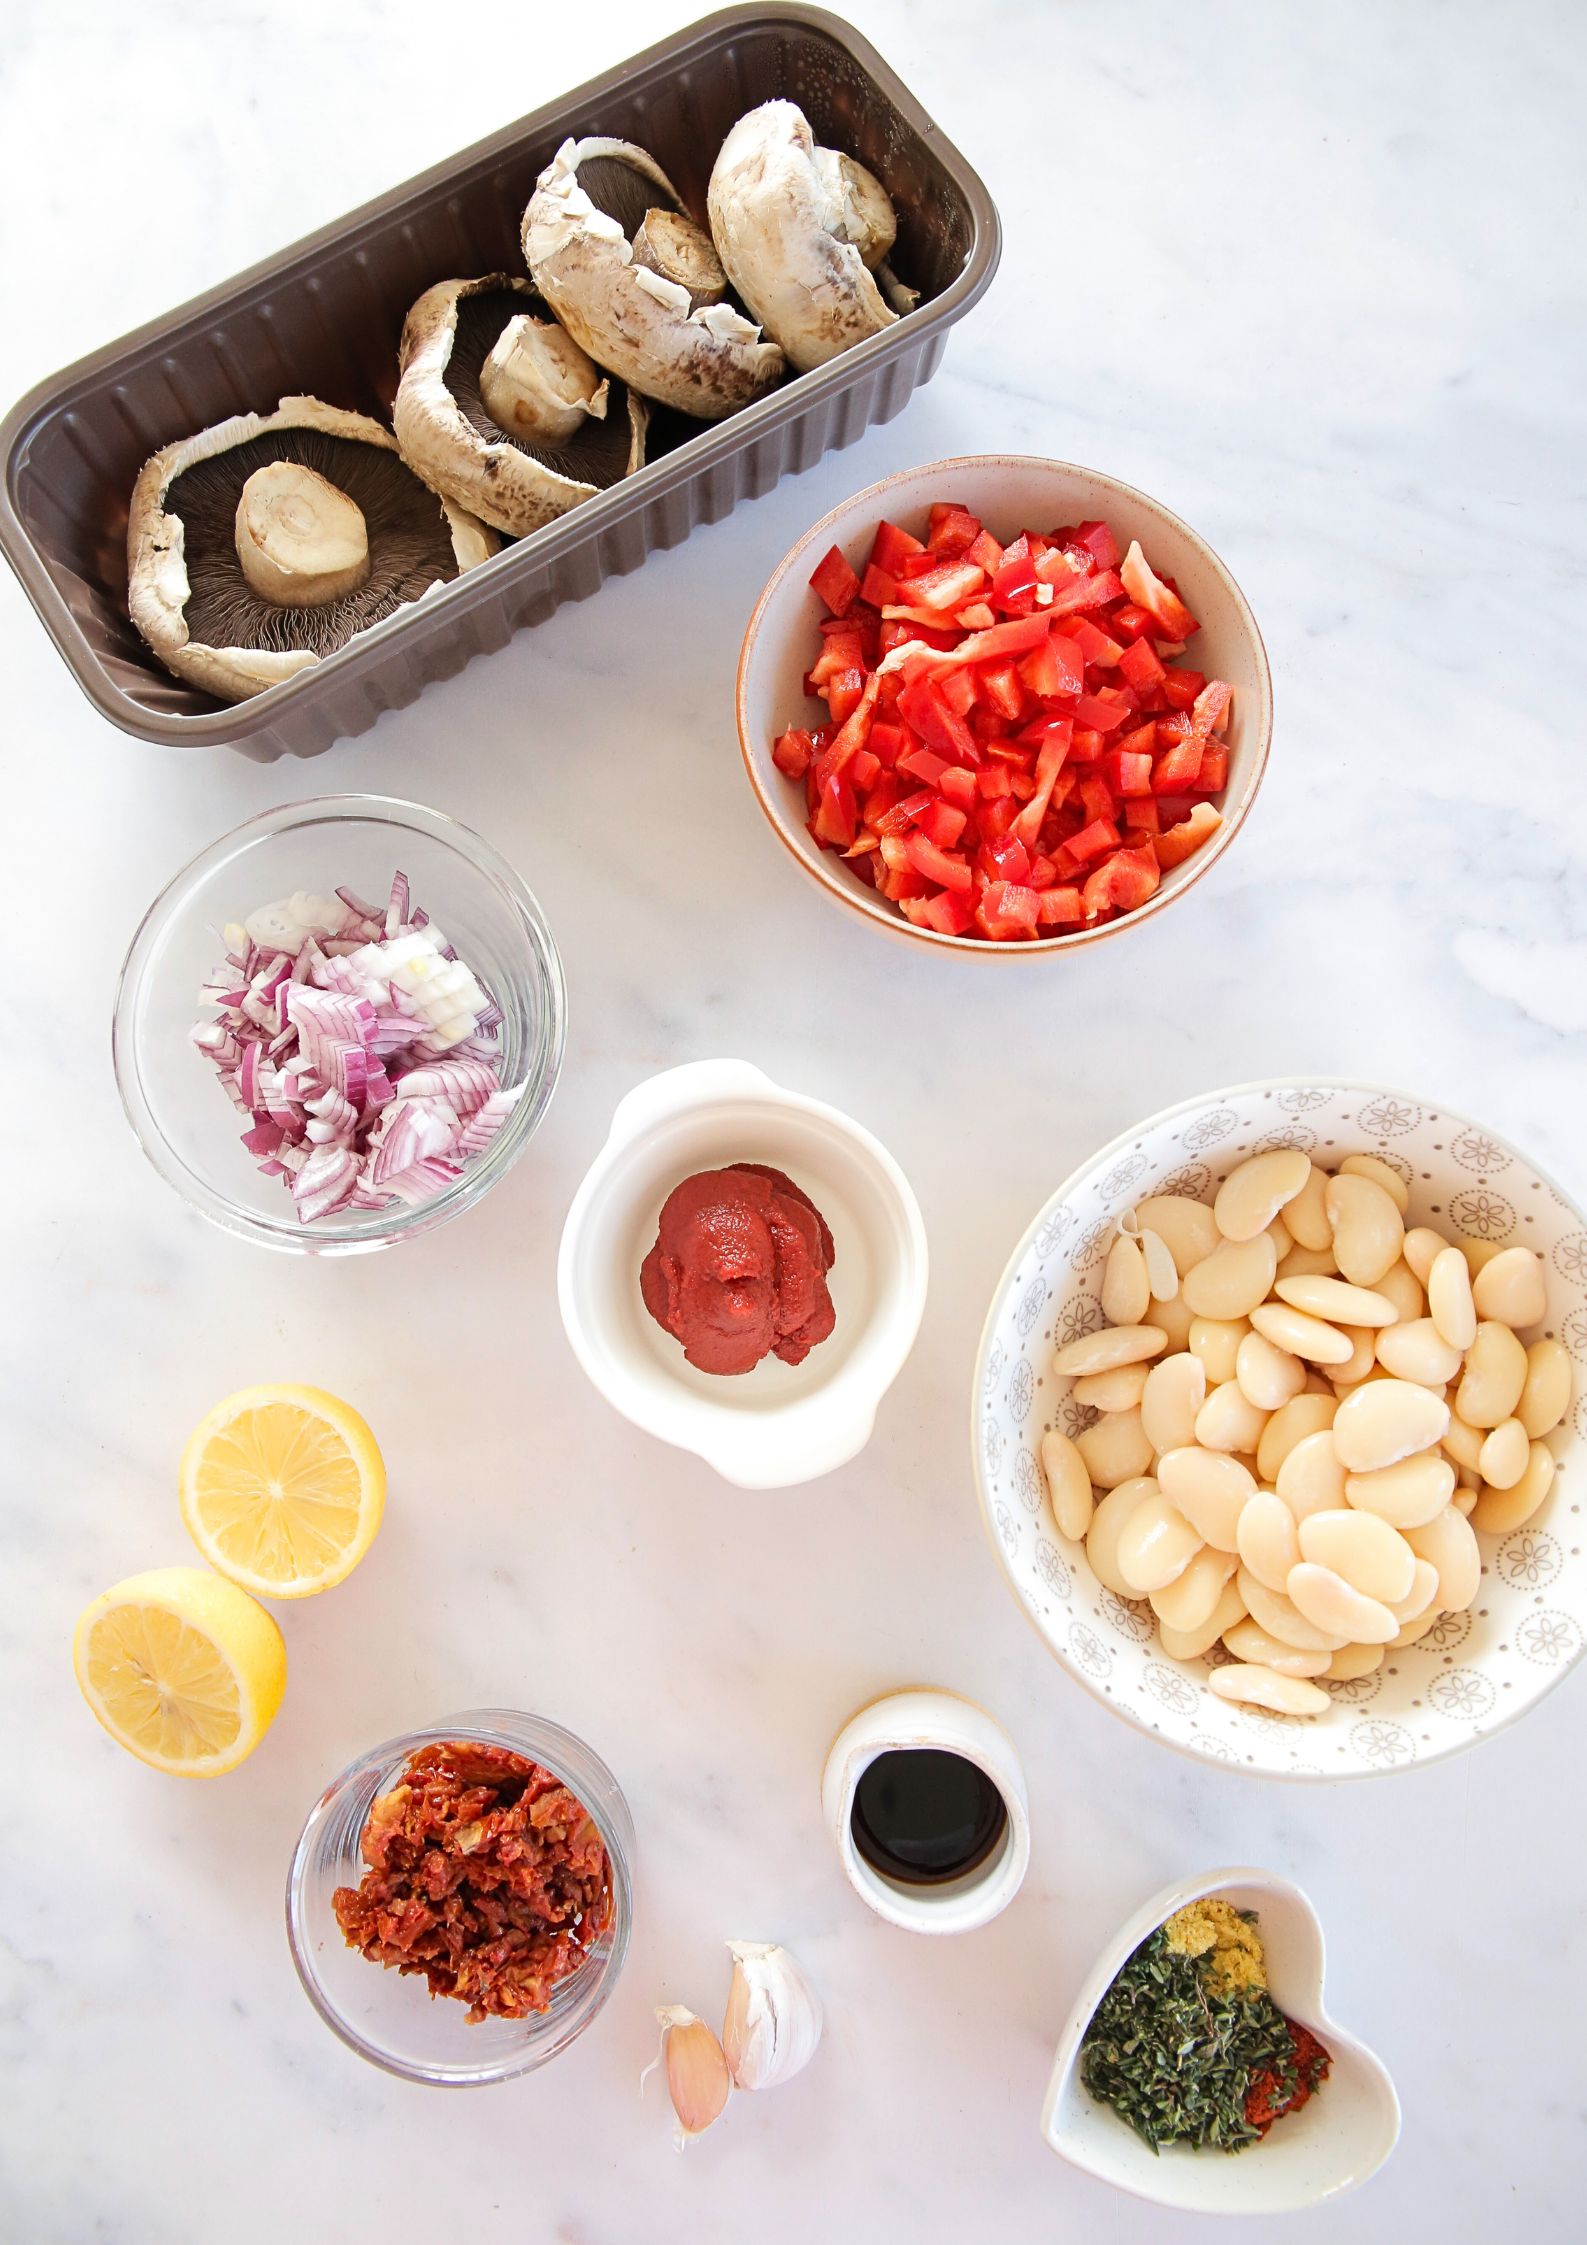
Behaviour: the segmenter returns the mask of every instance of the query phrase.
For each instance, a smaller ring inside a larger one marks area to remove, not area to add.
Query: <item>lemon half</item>
[[[381,1521],[385,1494],[385,1468],[371,1429],[354,1409],[323,1390],[297,1384],[250,1387],[231,1396],[206,1415],[188,1441],[180,1467],[180,1500],[185,1523],[201,1553],[215,1569],[255,1595],[289,1599],[314,1595],[345,1579],[370,1547]]]
[[[116,1742],[154,1768],[181,1776],[210,1778],[234,1768],[252,1752],[276,1715],[286,1683],[286,1651],[274,1618],[237,1586],[200,1567],[173,1567],[136,1574],[105,1592],[85,1609],[77,1625],[73,1651],[77,1680],[92,1713]]]

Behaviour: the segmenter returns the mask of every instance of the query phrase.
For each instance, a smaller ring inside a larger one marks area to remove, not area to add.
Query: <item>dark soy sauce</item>
[[[932,1748],[887,1751],[867,1766],[856,1785],[850,1819],[853,1839],[860,1856],[884,1877],[904,1885],[927,1886],[959,1879],[985,1862],[1003,1837],[1008,1821],[1006,1805],[997,1787],[976,1764],[951,1752]]]

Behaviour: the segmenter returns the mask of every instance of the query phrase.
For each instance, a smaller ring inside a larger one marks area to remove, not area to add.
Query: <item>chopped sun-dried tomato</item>
[[[557,1985],[575,1971],[611,1921],[611,1869],[601,1836],[584,1806],[549,1770],[509,1750],[474,1741],[424,1746],[411,1756],[397,1784],[374,1802],[360,1842],[367,1870],[358,1887],[336,1889],[332,1907],[348,1944],[376,1963],[425,1977],[432,1993],[468,2003],[471,2023],[490,2016],[516,2018],[545,2010]]]

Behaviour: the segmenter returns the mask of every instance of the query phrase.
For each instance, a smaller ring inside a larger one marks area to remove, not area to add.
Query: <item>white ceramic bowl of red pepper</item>
[[[1265,651],[1250,607],[1223,562],[1197,533],[1153,498],[1096,471],[1042,458],[990,455],[939,461],[886,478],[829,512],[785,556],[755,607],[740,654],[736,707],[742,753],[757,797],[779,839],[830,898],[892,935],[979,956],[1072,949],[1148,921],[1186,891],[1231,845],[1259,789],[1272,733],[1271,685]]]

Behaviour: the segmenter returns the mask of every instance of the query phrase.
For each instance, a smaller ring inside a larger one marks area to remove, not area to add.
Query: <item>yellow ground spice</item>
[[[1226,1900],[1212,1896],[1188,1905],[1167,1919],[1164,1930],[1170,1951],[1195,1958],[1209,1957],[1206,1973],[1207,1984],[1217,1993],[1266,1989],[1267,1983],[1263,1947],[1254,1925]]]

